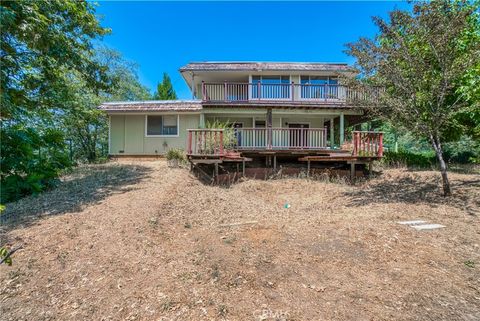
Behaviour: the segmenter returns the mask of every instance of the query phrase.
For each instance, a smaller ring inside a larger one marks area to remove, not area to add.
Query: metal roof
[[[115,102],[106,102],[100,105],[98,108],[107,112],[126,111],[130,112],[131,111],[175,111],[180,112],[199,111],[203,108],[200,100],[161,100],[159,101],[137,101]]]
[[[352,71],[352,67],[345,63],[298,62],[192,62],[181,68],[180,67],[180,72],[189,71]]]

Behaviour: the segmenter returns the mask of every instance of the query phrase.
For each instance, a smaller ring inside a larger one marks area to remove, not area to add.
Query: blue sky
[[[407,4],[403,2],[386,1],[362,2],[358,1],[348,2],[202,2],[100,1],[96,10],[103,26],[111,28],[112,34],[104,38],[104,44],[121,52],[126,59],[139,63],[139,74],[141,82],[153,91],[165,71],[171,76],[174,87],[180,99],[188,99],[192,97],[177,69],[191,61],[285,61],[308,62],[342,62],[353,63],[353,59],[343,53],[345,43],[355,41],[361,36],[372,37],[377,32],[371,20],[372,15],[386,17],[388,12],[395,8],[408,8]]]

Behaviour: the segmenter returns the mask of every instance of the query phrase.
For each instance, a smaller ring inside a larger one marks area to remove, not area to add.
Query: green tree
[[[110,31],[101,27],[95,16],[94,6],[90,2],[70,0],[44,0],[26,1],[1,1],[0,6],[0,92],[1,114],[0,123],[1,137],[0,180],[2,185],[1,202],[10,201],[27,194],[38,192],[55,184],[56,180],[62,169],[69,166],[63,132],[56,124],[65,111],[70,93],[69,83],[72,75],[82,80],[89,89],[95,91],[108,89],[111,83],[107,73],[107,68],[94,59],[92,42]]]
[[[475,112],[480,74],[478,70],[480,55],[480,26],[478,4],[463,0],[455,1],[440,0],[436,1],[414,3],[412,11],[395,10],[390,13],[388,22],[375,16],[374,21],[380,32],[374,39],[361,38],[358,42],[348,44],[348,53],[356,58],[358,68],[361,76],[358,81],[358,86],[377,85],[386,88],[380,100],[371,101],[369,106],[374,115],[407,129],[419,139],[428,139],[434,150],[438,161],[443,182],[444,195],[449,196],[451,192],[442,145],[445,141],[458,139],[468,126],[459,126],[459,120],[462,114],[470,119],[469,112]]]
[[[147,100],[151,98],[148,88],[140,84],[137,73],[138,66],[131,62],[124,60],[120,53],[105,47],[99,47],[96,51],[95,59],[103,65],[107,67],[107,75],[112,81],[111,87],[106,91],[98,91],[90,89],[86,83],[79,77],[71,77],[68,84],[70,91],[68,99],[68,108],[65,108],[66,111],[62,119],[61,127],[65,129],[66,137],[70,139],[73,145],[74,158],[82,161],[95,162],[100,157],[106,156],[108,145],[108,119],[104,112],[97,109],[101,103],[109,101],[124,101]]]
[[[177,99],[177,96],[174,89],[169,76],[167,73],[164,73],[162,82],[157,85],[157,90],[154,95],[154,99],[159,100],[173,100]]]

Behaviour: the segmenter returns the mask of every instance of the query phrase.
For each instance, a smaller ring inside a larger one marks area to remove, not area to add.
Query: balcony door
[[[252,99],[281,100],[289,99],[291,90],[290,85],[290,76],[252,76],[252,88],[251,92],[252,96]]]

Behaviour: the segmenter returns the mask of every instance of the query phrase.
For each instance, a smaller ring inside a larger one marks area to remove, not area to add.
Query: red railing
[[[368,100],[378,100],[383,89],[376,87],[357,89],[343,85],[335,84],[303,84],[287,83],[271,84],[256,82],[258,83],[232,83],[228,82],[220,83],[208,83],[202,82],[202,100],[206,102],[237,102],[260,101],[308,101],[332,103],[341,103]]]
[[[353,156],[366,157],[383,157],[383,133],[379,132],[363,131],[352,131],[353,139]]]
[[[187,139],[187,155],[221,156],[224,155],[224,129],[189,129]]]

